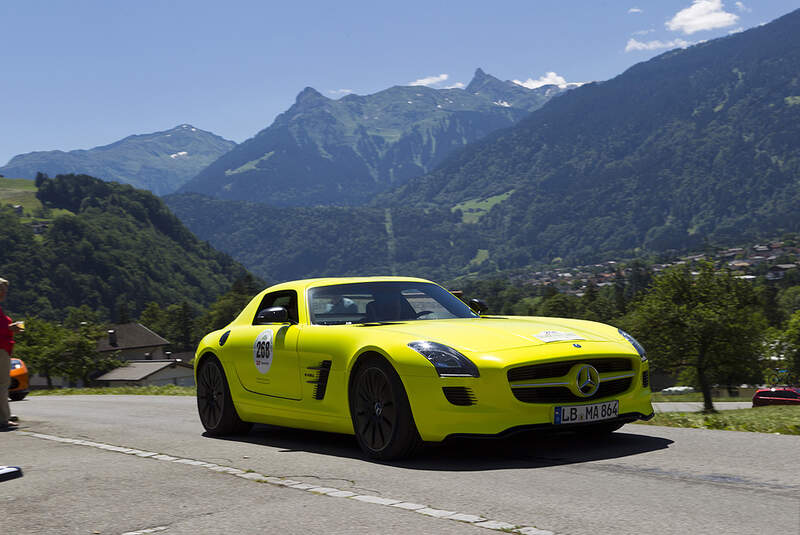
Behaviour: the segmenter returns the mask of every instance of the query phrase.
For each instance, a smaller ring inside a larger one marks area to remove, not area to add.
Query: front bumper
[[[497,434],[459,433],[455,433],[447,436],[446,438],[482,438],[493,439],[504,438],[523,433],[542,432],[564,432],[577,431],[599,425],[621,423],[621,424],[630,423],[640,420],[645,421],[652,419],[655,415],[654,412],[647,415],[635,412],[633,413],[620,414],[618,418],[589,423],[582,423],[562,425],[546,424],[539,424],[523,425],[507,429]]]
[[[29,388],[29,378],[27,373],[21,374],[11,375],[10,380],[9,388],[9,392],[22,392],[27,393]]]
[[[541,430],[565,431],[598,423],[625,423],[653,418],[650,388],[642,386],[641,375],[642,370],[637,370],[637,376],[628,390],[619,394],[584,402],[528,403],[518,400],[513,394],[503,369],[496,373],[485,373],[479,378],[403,377],[417,428],[424,441],[441,441],[450,436],[476,436],[497,437],[522,431]],[[618,399],[618,418],[588,423],[561,425],[554,424],[555,406],[586,405]],[[443,392],[442,387],[459,387],[469,389],[475,404],[461,406],[450,403]]]

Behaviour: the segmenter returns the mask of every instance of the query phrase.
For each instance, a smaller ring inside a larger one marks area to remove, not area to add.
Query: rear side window
[[[293,290],[284,290],[270,293],[265,295],[256,313],[256,317],[259,311],[272,307],[283,307],[287,309],[289,317],[292,321],[296,323],[299,321],[297,301],[297,293]],[[255,322],[255,315],[252,321]]]
[[[758,397],[769,398],[791,399],[795,399],[798,397],[796,393],[791,391],[783,390],[778,390],[774,391],[770,391],[762,392],[757,394]]]

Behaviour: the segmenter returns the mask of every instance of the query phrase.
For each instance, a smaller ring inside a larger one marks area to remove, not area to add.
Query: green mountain
[[[434,168],[454,151],[496,130],[510,126],[563,90],[556,86],[528,89],[509,81],[503,82],[478,69],[473,80],[466,89],[434,89],[422,86],[398,86],[367,96],[351,94],[337,100],[328,99],[312,88],[306,88],[298,96],[294,105],[275,119],[274,123],[221,157],[180,188],[179,192],[196,192],[222,199],[254,201],[286,206],[337,205],[365,204],[377,193],[386,191]]]
[[[800,10],[761,27],[665,54],[636,65],[612,80],[585,85],[552,99],[512,128],[504,129],[453,154],[432,173],[411,179],[397,190],[382,195],[371,207],[286,209],[194,198],[169,197],[166,201],[189,228],[263,276],[284,279],[330,274],[395,272],[444,278],[466,272],[513,268],[559,259],[576,264],[620,255],[701,248],[705,242],[724,246],[800,230],[800,53]],[[296,184],[288,180],[270,197],[276,202]],[[264,192],[253,186],[252,199],[264,199]],[[323,108],[328,100],[309,94]]]
[[[474,231],[475,226],[462,223],[460,213],[455,213],[446,208],[421,211],[411,207],[382,208],[374,207],[276,207],[242,201],[221,200],[191,193],[166,195],[163,200],[169,207],[193,232],[209,241],[212,246],[233,255],[255,274],[267,280],[288,280],[319,276],[413,274],[441,280],[464,270],[473,258],[480,257],[481,238]]]
[[[5,308],[15,313],[52,319],[61,319],[64,309],[71,306],[87,305],[94,310],[102,310],[115,320],[118,309],[124,308],[135,318],[150,301],[166,304],[186,302],[195,306],[207,306],[228,289],[234,281],[248,273],[241,265],[197,239],[153,194],[129,186],[106,182],[84,175],[60,175],[53,179],[37,179],[37,197],[43,206],[19,214],[8,205],[0,205],[0,275],[10,281],[12,285]],[[12,181],[5,181],[5,188],[13,186]]]
[[[463,212],[493,237],[489,256],[500,265],[514,266],[561,257],[584,261],[612,251],[682,249],[699,246],[705,241],[728,243],[800,229],[800,33],[800,9],[764,26],[662,55],[635,66],[610,81],[585,85],[552,100],[514,127],[464,149],[432,173],[414,179],[381,201],[395,206],[484,207],[476,212]]]
[[[105,180],[129,184],[137,188],[149,190],[158,195],[172,192],[220,156],[233,148],[235,143],[209,132],[184,124],[163,132],[130,136],[111,144],[86,150],[33,152],[15,156],[4,166],[0,168],[0,175],[32,179],[40,172],[50,175],[77,173],[100,177]]]

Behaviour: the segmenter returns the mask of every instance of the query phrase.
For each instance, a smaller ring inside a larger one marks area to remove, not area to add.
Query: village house
[[[110,325],[104,336],[98,340],[96,349],[99,353],[109,355],[113,354],[125,364],[94,379],[106,385],[153,385],[174,384],[184,386],[194,384],[193,368],[190,363],[193,353],[172,354],[165,350],[171,343],[140,323],[130,323]],[[60,377],[53,377],[52,382],[54,387],[79,387],[85,385],[70,382]],[[31,377],[30,382],[32,388],[42,388],[47,386],[46,378],[38,374]]]

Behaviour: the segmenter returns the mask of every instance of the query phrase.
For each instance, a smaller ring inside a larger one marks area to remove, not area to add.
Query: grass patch
[[[508,192],[481,200],[482,199],[474,199],[462,202],[454,206],[451,211],[462,210],[462,221],[465,223],[475,223],[494,206],[508,199],[515,190],[510,190]]]
[[[46,390],[33,390],[28,394],[32,396],[59,395],[159,395],[182,396],[196,396],[196,388],[193,386],[162,385],[164,386],[129,386],[107,387],[81,388],[69,388]]]
[[[36,209],[42,207],[36,196],[37,189],[33,180],[22,179],[0,178],[0,203],[23,206],[24,210],[29,213]]]
[[[34,181],[26,179],[0,178],[0,204],[19,205],[23,207],[23,214],[19,220],[24,224],[28,224],[36,222],[49,222],[54,218],[63,215],[73,213],[64,209],[51,209],[48,218],[33,217],[34,212],[42,208],[42,204],[36,197],[37,189]]]
[[[272,151],[255,160],[250,161],[239,167],[233,170],[225,170],[225,175],[228,176],[235,174],[242,173],[247,171],[256,170],[258,163],[262,162],[267,160],[274,155],[274,151]]]
[[[800,407],[790,406],[769,406],[754,408],[722,411],[714,414],[692,413],[657,413],[654,418],[646,422],[641,421],[637,424],[692,428],[696,428],[783,434],[788,435],[800,435]]]
[[[485,249],[479,249],[477,252],[475,257],[469,262],[469,266],[472,267],[478,266],[485,261],[489,259],[489,251]]]

